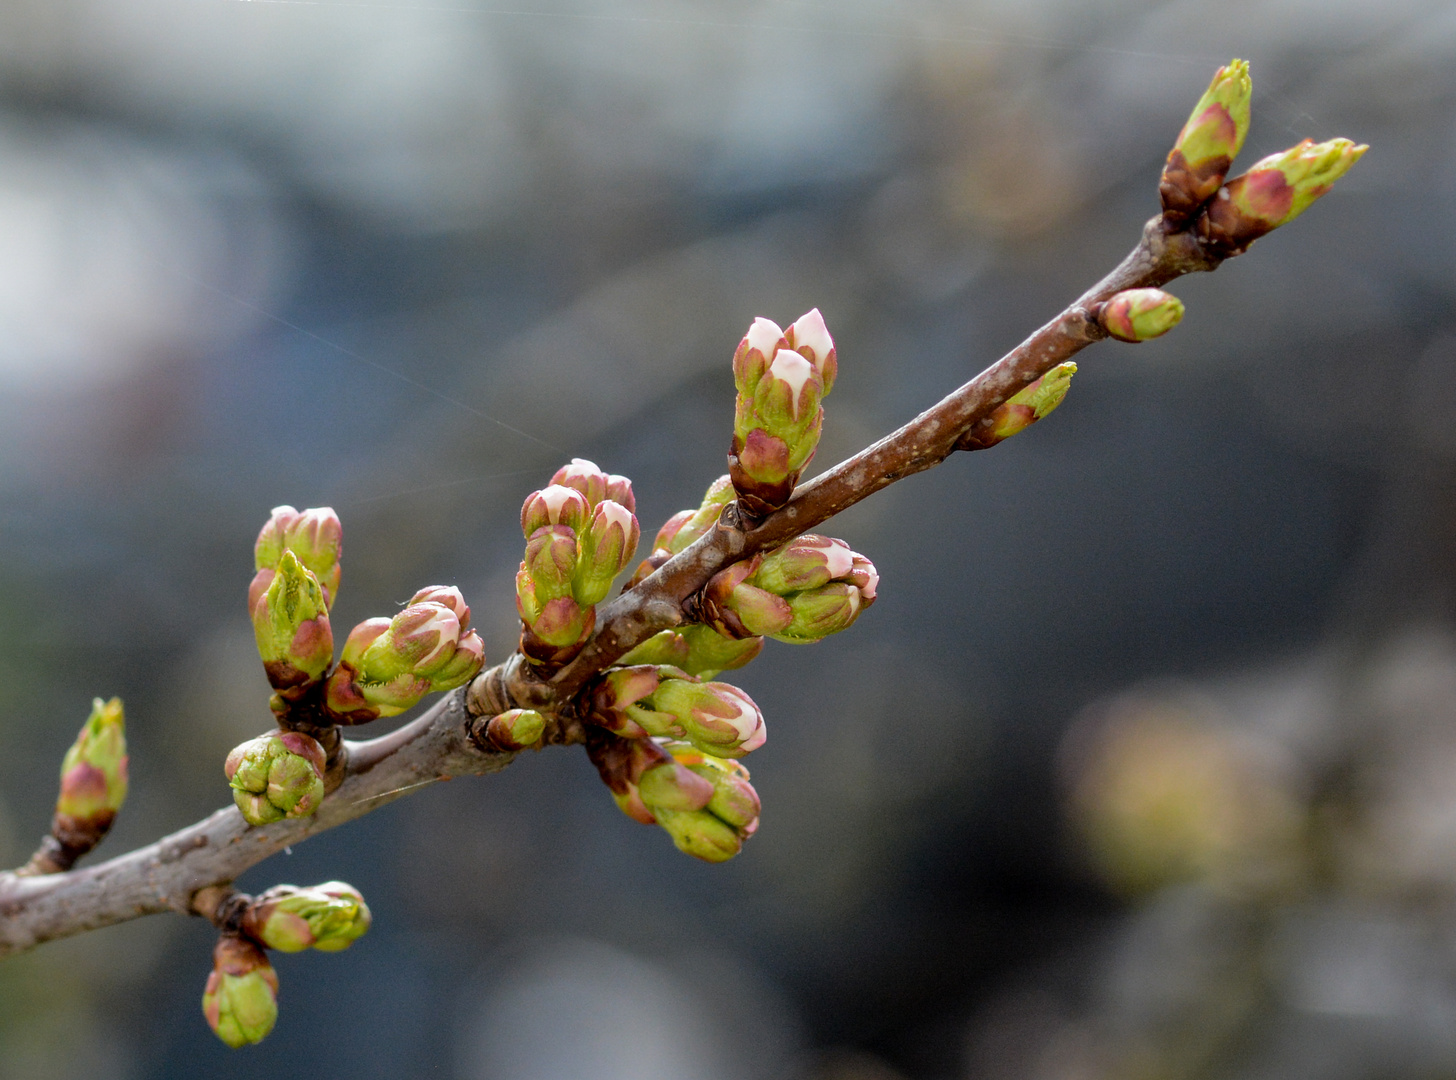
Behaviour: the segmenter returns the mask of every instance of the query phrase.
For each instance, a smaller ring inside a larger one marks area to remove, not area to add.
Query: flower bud
[[[804,534],[765,556],[753,576],[756,586],[781,596],[792,592],[816,588],[847,575],[853,567],[854,552],[842,541],[815,534]]]
[[[496,749],[509,752],[538,746],[544,733],[546,721],[544,716],[537,711],[525,709],[512,709],[491,718],[486,727],[485,734],[487,742]]]
[[[674,666],[693,676],[712,678],[722,671],[740,668],[753,660],[762,650],[764,638],[753,636],[741,639],[726,637],[709,626],[690,624],[675,630],[665,630],[642,643],[618,661],[625,665],[649,664]]]
[[[686,739],[707,753],[722,757],[740,757],[763,745],[766,738],[766,730],[761,712],[749,696],[740,689],[724,683],[672,679],[663,681],[650,698],[651,708],[656,712],[671,714]]]
[[[576,572],[578,559],[578,542],[576,533],[564,526],[548,526],[537,530],[527,543],[522,569],[530,577],[536,603],[543,604],[560,597],[571,597],[573,593],[573,579]]]
[[[276,571],[284,551],[292,551],[301,564],[314,575],[324,593],[326,604],[331,605],[337,593],[341,572],[342,532],[341,522],[332,508],[313,508],[300,512],[289,506],[280,506],[273,509],[269,522],[262,529],[255,544],[255,566],[258,572],[250,595],[249,610],[253,608],[271,578],[264,579],[264,571]]]
[[[333,639],[322,588],[313,573],[303,566],[291,550],[285,550],[281,556],[274,576],[252,612],[257,647],[270,683],[283,697],[291,699],[300,695],[308,685],[320,679],[333,659]]]
[[[1072,377],[1079,368],[1071,361],[1060,364],[1010,397],[964,436],[958,445],[960,449],[971,450],[986,449],[1022,431],[1057,408],[1066,395]],[[1118,294],[1114,299],[1129,295],[1134,291]],[[1158,290],[1141,290],[1153,293]]]
[[[637,782],[638,794],[643,804],[656,815],[660,810],[689,811],[704,809],[710,801],[715,790],[711,782],[670,758],[644,770]]]
[[[387,630],[372,641],[360,659],[359,672],[368,682],[385,682],[404,674],[427,678],[451,660],[460,639],[460,622],[454,611],[438,602],[413,603],[393,618]]]
[[[272,1030],[277,1018],[278,979],[263,950],[251,941],[232,935],[223,935],[214,950],[214,967],[208,978],[202,1000],[203,1013],[210,1027],[224,1043],[233,1048],[259,1042]]]
[[[582,527],[589,517],[591,507],[586,497],[575,488],[553,484],[528,496],[522,508],[521,523],[524,536],[529,540],[540,528],[551,526],[564,526],[574,532]]]
[[[759,317],[755,319],[736,350],[733,361],[735,385],[740,394],[751,394],[767,369],[773,356],[782,348],[790,348],[788,342],[779,326],[770,320]]]
[[[1198,224],[1201,235],[1211,243],[1236,254],[1267,233],[1295,218],[1332,187],[1369,148],[1341,138],[1316,144],[1307,139],[1292,148],[1258,161],[1250,170],[1228,181],[1212,200]]]
[[[465,684],[473,679],[484,667],[485,659],[483,641],[477,633],[472,631],[457,641],[452,657],[428,676],[430,693],[449,691]]]
[[[1176,224],[1188,220],[1217,192],[1244,142],[1250,123],[1251,82],[1246,61],[1235,59],[1228,66],[1218,69],[1209,87],[1194,108],[1176,141],[1163,171],[1160,188],[1165,217]]]
[[[716,863],[726,861],[738,854],[743,843],[737,831],[706,810],[682,812],[663,809],[655,812],[656,823],[669,833],[678,849],[689,855],[707,862]]]
[[[823,396],[828,396],[833,387],[837,372],[837,353],[832,339],[819,309],[814,308],[794,322],[784,334],[788,348],[798,352],[810,362],[823,385]]]
[[[584,496],[590,509],[608,497],[608,488],[613,480],[592,462],[584,459],[574,458],[571,463],[557,470],[551,479],[551,483],[576,490]],[[626,479],[617,477],[618,482]]]
[[[663,745],[676,762],[712,783],[713,793],[705,808],[720,820],[737,830],[745,838],[756,831],[761,808],[759,797],[749,781],[750,773],[740,762],[707,754],[687,744],[670,742]]]
[[[626,477],[616,474],[608,474],[605,499],[621,504],[629,511],[635,513],[635,497],[630,480]]]
[[[409,600],[406,606],[429,602],[439,604],[451,610],[456,616],[462,633],[469,629],[470,621],[470,610],[458,588],[454,586],[431,586],[420,590]]]
[[[326,755],[321,745],[308,735],[291,731],[260,736],[235,748],[225,760],[225,773],[233,790],[235,803],[251,825],[264,825],[285,818],[303,818],[315,812],[324,797],[323,777],[326,764]]]
[[[542,601],[531,576],[523,565],[517,576],[517,602],[518,612],[527,629],[544,644],[554,649],[566,648],[584,640],[594,625],[594,606],[581,607],[572,596],[561,596]]]
[[[1110,335],[1120,340],[1134,343],[1161,337],[1180,322],[1185,310],[1182,301],[1158,288],[1126,290],[1115,294],[1101,306],[1098,312],[1098,321]]]
[[[573,593],[579,604],[590,605],[605,599],[615,578],[630,562],[635,553],[640,536],[640,527],[634,514],[623,505],[611,500],[604,500],[597,505],[589,524],[578,534],[579,555],[573,579]]]
[[[370,929],[372,916],[360,893],[346,883],[334,881],[307,888],[285,885],[276,886],[256,898],[244,918],[244,931],[267,947],[286,952],[299,952],[311,947],[324,952],[342,951]]]
[[[763,559],[760,555],[751,559],[730,565],[710,579],[702,594],[702,611],[710,626],[727,637],[741,639],[756,636],[773,636],[782,631],[792,619],[792,611],[787,601],[753,584],[751,579]]]

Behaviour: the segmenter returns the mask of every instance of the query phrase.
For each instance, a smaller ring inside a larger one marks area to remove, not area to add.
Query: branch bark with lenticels
[[[1160,181],[1164,211],[1147,223],[1136,247],[1115,269],[1012,351],[899,429],[807,482],[794,486],[823,414],[774,411],[745,387],[755,379],[779,379],[796,395],[808,384],[827,394],[834,370],[832,344],[820,320],[818,353],[768,322],[772,357],[753,356],[753,329],[734,360],[740,403],[721,512],[679,550],[659,549],[621,595],[594,608],[636,540],[630,484],[598,473],[594,483],[626,485],[590,501],[557,486],[528,498],[522,521],[529,541],[518,585],[524,625],[521,650],[479,675],[478,637],[465,635],[470,613],[455,589],[432,587],[396,618],[369,620],[351,631],[335,668],[328,610],[338,586],[338,522],[331,512],[279,510],[259,539],[259,572],[248,597],[281,731],[238,747],[226,765],[238,804],[138,850],[89,867],[68,868],[103,836],[125,793],[125,752],[98,717],[120,723],[120,703],[102,704],[67,759],[53,833],[21,871],[0,874],[0,954],[166,910],[207,917],[223,932],[204,1004],[209,1023],[232,1046],[262,1038],[273,1025],[277,982],[262,948],[343,948],[368,925],[362,898],[341,883],[271,892],[255,901],[231,889],[233,879],[278,851],[441,780],[499,772],[524,745],[584,744],[624,813],[667,829],[681,849],[714,862],[732,855],[757,825],[758,801],[733,758],[761,744],[742,732],[717,757],[713,716],[755,708],[742,692],[665,666],[617,663],[664,630],[707,624],[733,640],[760,633],[720,610],[715,583],[795,542],[849,565],[848,547],[804,535],[883,487],[939,464],[956,451],[985,449],[1045,415],[1062,399],[1077,352],[1107,337],[1140,342],[1176,325],[1183,306],[1159,287],[1189,272],[1210,271],[1307,207],[1364,153],[1346,140],[1298,145],[1224,181],[1248,125],[1248,67],[1237,61],[1220,71],[1179,136]],[[663,736],[640,706],[649,691],[690,701],[715,694],[703,732]],[[451,688],[444,698],[392,734],[357,743],[341,737],[345,726],[401,712],[428,691]],[[589,531],[578,569],[561,571],[552,546]],[[764,473],[765,447],[781,449],[787,471]],[[265,897],[272,928],[266,943],[254,931]],[[577,591],[581,604],[559,595],[562,581]],[[444,628],[454,650],[437,651]],[[582,593],[582,572],[599,577]]]

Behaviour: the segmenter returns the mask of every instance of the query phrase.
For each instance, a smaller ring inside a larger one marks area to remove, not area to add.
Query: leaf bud
[[[1079,368],[1071,361],[1060,364],[1010,397],[962,438],[958,448],[971,451],[988,448],[1022,431],[1057,408],[1065,397],[1072,377]],[[1129,294],[1120,292],[1119,297]]]
[[[695,510],[684,510],[673,516],[660,530],[654,542],[654,549],[665,549],[674,554],[681,552],[716,525],[725,506],[735,498],[735,491],[730,477],[725,475],[720,477],[709,486],[699,507]]]
[[[76,739],[64,756],[60,772],[60,788],[52,825],[52,835],[64,845],[82,852],[95,846],[109,829],[128,792],[128,766],[122,701],[114,697],[110,701],[94,698],[91,712]]]
[[[1166,218],[1175,224],[1187,221],[1217,192],[1244,142],[1250,123],[1251,82],[1247,62],[1236,58],[1216,72],[1209,87],[1195,106],[1169,154],[1160,183],[1160,193]]]
[[[251,825],[263,825],[286,818],[301,818],[314,814],[324,797],[323,777],[326,765],[326,755],[321,745],[309,735],[291,731],[264,735],[239,745],[226,758],[224,770],[232,788],[236,805]]]
[[[278,979],[263,950],[252,941],[233,935],[223,935],[214,949],[214,969],[209,975],[202,999],[202,1009],[209,1026],[222,1041],[232,1048],[259,1042],[272,1030],[277,1018]]]
[[[1264,158],[1246,172],[1228,181],[1211,201],[1198,225],[1202,237],[1229,252],[1238,253],[1258,238],[1295,218],[1326,192],[1365,154],[1369,147],[1339,138],[1316,144],[1307,139],[1285,151]]]
[[[545,729],[546,719],[540,712],[527,709],[512,709],[491,718],[485,728],[485,736],[488,743],[496,749],[511,752],[539,746]]]
[[[1124,290],[1115,294],[1098,309],[1098,322],[1112,336],[1122,341],[1135,343],[1156,338],[1165,334],[1180,322],[1184,313],[1184,304],[1178,299],[1158,288]]]

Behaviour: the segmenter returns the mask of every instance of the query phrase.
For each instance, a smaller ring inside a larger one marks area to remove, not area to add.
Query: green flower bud
[[[315,739],[298,732],[283,732],[258,737],[235,748],[225,760],[225,773],[234,792],[234,800],[246,820],[253,825],[264,825],[281,819],[307,817],[316,811],[324,796],[325,751]]]
[[[701,611],[711,627],[727,637],[769,636],[786,643],[809,644],[847,628],[875,599],[879,578],[872,564],[841,541],[806,533],[775,551],[729,566],[711,578],[702,595]]]
[[[577,568],[578,550],[576,533],[564,526],[549,526],[537,530],[528,542],[522,567],[530,577],[536,602],[542,605],[557,598],[573,596],[573,579]]]
[[[1245,173],[1228,181],[1209,205],[1198,226],[1205,239],[1235,254],[1268,232],[1294,219],[1333,186],[1369,148],[1339,137],[1317,145],[1308,139],[1285,151],[1262,159]]]
[[[596,507],[589,523],[578,535],[578,557],[572,583],[573,594],[580,604],[592,605],[606,598],[616,577],[630,562],[635,553],[640,536],[640,528],[635,515],[622,504],[605,498]]]
[[[483,643],[476,632],[460,633],[469,624],[470,610],[455,587],[433,586],[418,592],[407,607],[392,619],[377,617],[356,625],[344,643],[339,664],[329,678],[325,692],[325,706],[338,722],[355,724],[402,713],[419,702],[425,694],[453,689],[471,680],[484,666]]]
[[[1065,397],[1072,377],[1078,369],[1076,363],[1068,361],[1061,364],[1028,385],[1000,405],[965,436],[959,445],[960,449],[971,450],[986,449],[1022,431],[1057,408]],[[1131,290],[1117,295],[1116,299],[1138,292],[1157,292],[1157,290]]]
[[[529,572],[523,566],[517,576],[517,608],[523,623],[538,640],[551,649],[571,648],[584,641],[594,626],[594,606],[583,607],[571,596],[556,597],[542,602]]]
[[[494,748],[503,751],[517,751],[540,745],[547,720],[540,712],[526,709],[512,709],[491,718],[485,729],[486,740]]]
[[[706,810],[690,811],[676,811],[663,809],[655,812],[656,823],[669,833],[675,845],[684,853],[707,862],[716,863],[726,861],[739,853],[742,846],[742,840],[737,831]]]
[[[96,697],[89,716],[75,741],[64,756],[60,772],[60,791],[55,810],[56,820],[52,831],[58,835],[84,833],[89,840],[87,847],[94,846],[107,831],[124,801],[128,790],[128,758],[125,739],[123,707],[119,697],[106,702]]]
[[[245,932],[268,947],[287,952],[298,952],[311,947],[325,952],[342,951],[369,929],[373,917],[359,892],[346,883],[334,881],[307,888],[284,885],[275,886],[257,898],[248,910],[244,923]]]
[[[1159,337],[1166,333],[1180,322],[1184,313],[1184,303],[1158,288],[1125,290],[1116,294],[1098,308],[1098,321],[1111,336],[1126,342],[1139,342]]]
[[[738,831],[742,838],[750,836],[757,830],[761,806],[758,795],[750,783],[750,772],[738,761],[724,759],[701,751],[685,743],[669,742],[662,745],[678,764],[689,769],[712,784],[713,793],[704,807],[721,821]]]
[[[256,643],[270,683],[285,699],[297,699],[309,685],[322,677],[333,658],[333,641],[326,603],[318,580],[296,557],[291,550],[285,550],[280,558],[273,578],[252,612]]]
[[[693,676],[710,679],[722,671],[740,668],[753,660],[762,650],[764,638],[755,636],[739,639],[726,637],[709,626],[692,624],[677,629],[663,631],[637,646],[618,662],[627,665],[672,665]]]
[[[1194,108],[1178,137],[1165,165],[1160,185],[1165,216],[1176,223],[1188,220],[1216,193],[1244,142],[1250,123],[1251,82],[1247,62],[1235,58],[1228,66],[1218,69],[1208,89]]]
[[[678,733],[705,752],[721,757],[740,757],[763,745],[766,738],[766,730],[761,712],[749,696],[740,689],[724,683],[669,679],[662,682],[649,699],[653,711],[672,715]],[[629,707],[628,715],[637,718]]]
[[[214,949],[214,967],[208,978],[202,1000],[203,1013],[209,1025],[222,1041],[232,1048],[259,1042],[272,1030],[277,1018],[278,979],[265,954],[255,943],[239,937],[224,935]]]

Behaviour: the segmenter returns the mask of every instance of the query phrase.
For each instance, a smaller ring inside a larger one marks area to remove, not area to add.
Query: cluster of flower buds
[[[1065,397],[1072,377],[1078,369],[1075,363],[1065,361],[1006,400],[962,438],[958,448],[965,450],[986,449],[1024,430],[1056,409]]]
[[[733,366],[737,394],[733,441],[729,457],[730,473],[740,504],[752,515],[762,516],[784,505],[818,444],[823,419],[822,400],[831,391],[838,368],[834,343],[817,308],[803,315],[785,331],[768,319],[756,318],[734,355]]]
[[[776,550],[730,566],[713,577],[703,591],[701,610],[706,622],[723,635],[736,638],[767,636],[786,643],[807,644],[848,628],[876,597],[878,575],[872,563],[842,541],[814,534],[805,534]]]
[[[551,664],[569,658],[585,641],[594,627],[595,604],[606,598],[617,575],[628,566],[635,553],[640,534],[630,482],[625,477],[605,474],[588,460],[576,459],[555,473],[548,487],[532,493],[522,506],[521,523],[527,545],[517,578],[517,607],[525,628],[522,640],[523,652],[532,660]]]
[[[245,819],[252,825],[264,825],[286,818],[301,818],[314,814],[324,797],[325,752],[319,742],[304,733],[291,731],[263,735],[238,746],[226,758],[224,770],[233,790],[234,800]]]
[[[332,508],[315,508],[300,512],[290,506],[275,507],[255,542],[255,575],[249,587],[248,602],[258,648],[269,680],[276,693],[274,709],[280,712],[305,695],[324,675],[333,659],[333,638],[328,613],[337,595],[341,572],[342,526]]]
[[[741,757],[763,745],[767,735],[761,711],[745,692],[728,684],[701,680],[673,667],[643,664],[607,670],[591,695],[592,722],[620,737],[639,740],[651,736],[685,739],[704,752],[723,757]]]
[[[1248,171],[1230,180],[1224,180],[1245,140],[1250,121],[1251,82],[1246,61],[1235,60],[1218,71],[1178,137],[1165,165],[1160,184],[1165,223],[1174,228],[1192,227],[1206,241],[1227,254],[1237,254],[1261,236],[1293,219],[1333,186],[1369,148],[1341,138],[1316,144],[1307,139],[1287,150],[1262,159]]]
[[[242,923],[244,933],[267,947],[286,952],[297,952],[312,948],[320,951],[335,952],[345,949],[368,930],[371,924],[371,914],[361,894],[346,882],[330,881],[313,887],[275,886],[259,896],[249,905]]]
[[[231,934],[223,934],[214,950],[214,967],[208,978],[202,999],[203,1013],[210,1027],[224,1043],[234,1048],[261,1041],[272,1030],[277,1018],[278,978],[262,948],[248,939]]]
[[[457,587],[433,586],[417,591],[404,609],[392,618],[371,618],[355,626],[344,643],[338,666],[328,678],[324,701],[331,716],[339,722],[354,724],[399,714],[419,702],[428,693],[451,690],[471,680],[484,665],[484,644],[477,633],[469,630],[470,610]]]
[[[62,870],[100,842],[111,826],[126,797],[128,786],[128,758],[125,739],[123,705],[118,697],[105,702],[97,698],[77,738],[64,756],[60,773],[60,788],[51,827],[51,836],[61,850],[48,853],[53,858],[58,855],[65,861]]]
[[[707,753],[686,743],[664,740],[615,738],[603,736],[589,740],[588,751],[622,812],[643,824],[657,824],[667,831],[680,851],[709,862],[723,862],[740,852],[743,841],[757,830],[761,802],[749,781],[749,773],[740,763]]]

